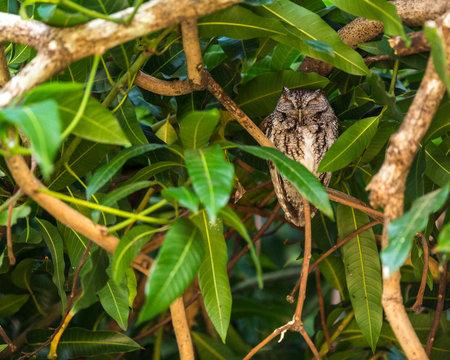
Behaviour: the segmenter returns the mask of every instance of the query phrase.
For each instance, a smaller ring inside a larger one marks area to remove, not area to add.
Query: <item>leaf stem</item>
[[[121,217],[125,217],[132,220],[138,220],[150,223],[157,224],[167,224],[170,222],[167,220],[144,216],[143,212],[139,214],[136,214],[121,210],[98,204],[95,204],[81,199],[75,198],[56,192],[43,188],[39,188],[38,191],[46,194],[61,200],[78,205],[87,207],[96,210],[102,211],[116,215]],[[147,214],[150,208],[145,210]],[[164,204],[160,205],[161,206],[165,204],[166,200],[163,200]],[[159,203],[153,206],[152,208],[159,204]]]

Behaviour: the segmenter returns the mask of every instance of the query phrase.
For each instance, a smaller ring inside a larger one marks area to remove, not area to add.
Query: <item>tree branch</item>
[[[189,326],[187,321],[184,302],[182,296],[180,296],[171,304],[170,309],[171,316],[174,329],[176,337],[181,360],[194,360],[194,350],[191,336]]]
[[[373,206],[383,206],[385,211],[385,218],[382,239],[382,247],[385,248],[389,243],[387,228],[390,221],[402,215],[405,185],[407,176],[412,163],[416,155],[419,144],[426,132],[445,92],[445,87],[434,70],[433,60],[430,56],[422,82],[406,115],[399,129],[391,138],[382,167],[366,188],[371,191],[370,199]],[[392,274],[386,273],[384,268],[382,304],[388,320],[407,357],[411,359],[427,359],[426,354],[410,322],[404,307],[400,284],[400,274],[398,270]],[[439,22],[446,25],[450,24],[450,13],[446,13]],[[450,58],[450,37],[445,37],[447,58]]]

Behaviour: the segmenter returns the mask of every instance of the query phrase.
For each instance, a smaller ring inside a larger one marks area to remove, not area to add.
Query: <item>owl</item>
[[[290,158],[302,164],[317,177],[324,186],[328,186],[332,173],[317,173],[318,165],[327,151],[338,137],[338,120],[329,102],[321,90],[295,89],[291,90],[284,88],[274,111],[261,122],[261,128],[265,134],[281,152]],[[288,220],[297,226],[304,226],[305,222],[302,197],[293,185],[278,173],[273,163],[269,162],[268,166],[276,194]],[[317,209],[311,206],[311,217]]]

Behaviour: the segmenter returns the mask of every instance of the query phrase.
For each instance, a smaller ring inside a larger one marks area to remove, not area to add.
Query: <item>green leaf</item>
[[[178,136],[175,130],[168,120],[164,122],[164,123],[158,130],[155,135],[167,144],[171,144],[175,142],[178,138]]]
[[[200,200],[196,193],[192,189],[184,187],[180,187],[176,188],[169,188],[163,189],[161,193],[164,198],[168,200],[173,202],[175,200],[179,202],[181,206],[188,208],[192,213],[196,213],[200,204]]]
[[[7,294],[0,297],[0,318],[7,318],[13,315],[26,303],[29,298],[28,294],[17,295],[13,294]]]
[[[64,286],[65,278],[64,273],[65,265],[63,247],[63,241],[56,227],[47,221],[42,219],[35,218],[38,223],[45,242],[50,252],[52,260],[53,266],[53,274],[52,281],[56,286],[58,290],[59,295],[61,299],[62,311],[64,311],[67,303],[66,294],[64,290]]]
[[[184,166],[184,165],[176,162],[170,161],[159,161],[155,163],[141,169],[130,179],[125,182],[124,181],[124,185],[128,185],[145,180],[147,180],[156,175],[167,170],[171,169],[175,167]]]
[[[282,21],[287,25],[288,33],[292,33],[297,39],[291,36],[289,45],[295,46],[304,54],[317,59],[327,62],[348,73],[356,75],[368,75],[369,71],[362,58],[355,50],[344,44],[337,33],[317,14],[301,6],[295,4],[287,0],[280,0],[270,5],[263,5],[262,7],[266,13]],[[324,43],[331,47],[333,54],[331,55],[322,47],[317,49],[318,41]],[[287,36],[282,37],[281,35],[271,36],[276,40],[285,43]],[[302,40],[315,41],[312,44]]]
[[[179,218],[171,227],[167,233],[162,246],[156,259],[151,269],[147,286],[147,298],[139,316],[139,322],[150,319],[162,311],[168,308],[175,299],[180,296],[193,280],[197,272],[203,257],[203,249],[201,235],[196,226],[190,220],[183,218]]]
[[[65,247],[67,250],[67,254],[69,257],[72,271],[76,271],[77,267],[80,262],[84,252],[87,247],[89,240],[84,236],[79,234],[74,230],[58,222],[57,224],[57,228],[64,242]],[[82,268],[90,268],[91,264],[91,255],[97,245],[96,244],[92,244],[91,250],[86,260],[85,264]]]
[[[97,294],[104,309],[117,323],[123,330],[126,330],[128,326],[128,317],[129,313],[128,294],[127,288],[121,284],[120,285],[115,282],[110,280],[106,284],[103,288],[98,291]]]
[[[348,128],[335,142],[327,152],[319,164],[318,171],[321,172],[335,171],[344,167],[360,156],[369,144],[378,129],[379,117],[370,117],[358,121]]]
[[[315,89],[318,88],[323,88],[330,82],[326,78],[314,73],[306,73],[289,70],[277,71],[279,72],[266,73],[258,76],[239,87],[239,94],[236,98],[235,101],[243,111],[251,117],[260,116],[265,116],[272,112],[282,92],[283,87],[294,88],[298,87]]]
[[[450,179],[450,160],[447,154],[446,154],[438,147],[432,142],[429,142],[425,148],[425,160],[426,162],[425,175],[436,184],[442,187],[449,183]]]
[[[160,144],[143,144],[130,147],[119,152],[111,159],[111,161],[96,170],[90,181],[86,190],[86,198],[88,199],[107,182],[108,182],[115,173],[121,169],[121,168],[129,159],[142,154],[165,146]]]
[[[98,163],[104,159],[110,146],[84,140],[82,141],[70,158],[68,165],[80,178],[84,177],[87,173],[97,166]],[[68,171],[65,167],[58,173],[54,175],[55,177],[49,182],[48,187],[52,190],[57,191],[72,183],[76,180]]]
[[[88,140],[106,144],[129,145],[130,143],[120,127],[119,123],[112,113],[95,98],[89,97],[88,103],[80,120],[72,133]],[[35,88],[28,94],[25,100],[25,104],[32,104],[44,100],[51,100],[56,101],[61,119],[64,128],[68,126],[75,116],[81,103],[84,93],[83,84],[73,83],[65,83],[51,82]]]
[[[249,246],[250,254],[255,266],[259,286],[262,290],[263,286],[261,265],[254,246],[245,226],[241,220],[235,212],[230,208],[230,207],[226,206],[221,209],[219,213],[219,217],[223,220],[227,222],[243,237]]]
[[[255,156],[272,161],[275,165],[279,173],[296,187],[299,192],[309,201],[331,219],[334,219],[333,212],[327,194],[320,183],[318,179],[301,164],[289,158],[278,150],[273,148],[249,146],[239,145],[239,148]]]
[[[25,204],[21,205],[20,205],[13,208],[11,216],[11,225],[15,225],[16,224],[18,219],[26,217],[30,214],[31,208]],[[7,225],[8,212],[8,208],[0,213],[0,225],[5,226]]]
[[[441,103],[438,109],[433,118],[433,120],[426,134],[423,139],[423,144],[426,144],[428,141],[438,137],[449,132],[450,132],[450,118],[448,115],[450,112],[450,100],[447,95]]]
[[[63,10],[57,7],[57,5],[51,4],[39,4],[36,9],[37,17],[36,15],[37,20],[40,20],[48,24],[53,26],[62,27],[73,26],[78,24],[87,22],[90,18],[87,16],[77,12],[73,13]]]
[[[436,72],[439,76],[439,77],[446,86],[450,95],[450,75],[447,70],[448,68],[448,62],[446,52],[446,47],[444,37],[442,33],[439,33],[435,23],[425,23],[424,30],[426,36],[431,46],[431,53],[433,60],[433,62]]]
[[[202,233],[205,253],[203,260],[200,266],[198,276],[200,289],[202,294],[207,312],[214,326],[223,342],[225,342],[228,327],[230,320],[232,301],[230,286],[227,271],[227,249],[223,233],[223,228],[221,220],[211,221],[204,210],[192,218],[192,220]]]
[[[444,225],[439,235],[438,240],[438,244],[436,248],[436,251],[443,252],[450,252],[450,222],[448,222],[448,223]]]
[[[31,285],[30,285],[32,269],[34,265],[34,260],[30,258],[26,258],[19,263],[14,269],[11,274],[11,280],[13,284],[19,288],[23,289],[27,289],[31,294],[32,292]]]
[[[144,144],[148,143],[148,142],[138,121],[136,115],[136,111],[134,106],[128,98],[125,101],[115,113],[121,127],[131,144],[135,145]]]
[[[226,345],[221,343],[215,339],[210,337],[203,334],[192,331],[191,333],[196,348],[200,358],[200,360],[233,360],[242,359],[239,357]]]
[[[185,150],[185,158],[186,166],[195,191],[205,207],[211,220],[215,221],[218,212],[228,201],[232,188],[234,173],[233,165],[226,161],[224,154],[219,145],[215,145],[209,148],[200,150]]]
[[[218,109],[213,109],[206,111],[197,111],[189,113],[188,115],[184,117],[180,124],[180,137],[185,149],[199,149],[205,146],[208,142],[210,137],[213,133],[215,128],[219,121],[220,115]]]
[[[285,29],[280,22],[274,19],[266,19],[255,14],[251,11],[241,6],[233,6],[221,11],[216,12],[198,20],[199,32],[200,36],[208,37],[223,36],[240,40],[278,35],[283,38],[287,37]]]
[[[349,294],[355,314],[356,321],[373,351],[375,351],[376,345],[380,334],[383,321],[383,311],[381,303],[382,288],[380,267],[378,251],[372,228],[357,235],[342,247],[343,257]],[[341,239],[369,222],[368,216],[357,210],[342,205],[338,205],[337,218],[339,237]]]
[[[144,244],[148,242],[151,235],[158,231],[146,225],[139,225],[134,227],[122,237],[114,252],[114,258],[112,266],[112,275],[115,282],[119,284],[125,275],[126,270],[130,265],[132,261],[137,255]]]
[[[107,206],[111,206],[119,200],[142,189],[147,188],[155,184],[155,182],[149,181],[142,181],[118,187],[109,193],[101,199],[100,204]]]
[[[30,140],[33,154],[42,168],[42,172],[46,178],[49,176],[53,167],[53,160],[61,143],[61,121],[56,102],[53,100],[46,100],[29,106],[6,108],[0,111],[0,124],[3,117],[9,122],[17,125]]]
[[[395,5],[386,0],[364,0],[360,1],[346,0],[329,0],[334,4],[341,9],[354,15],[363,17],[368,19],[381,21],[384,25],[384,33],[391,35],[400,35],[409,45],[410,40],[404,33],[402,22],[397,13]]]
[[[405,262],[411,249],[413,239],[416,233],[422,231],[427,224],[429,215],[442,207],[448,197],[449,191],[448,185],[443,188],[422,196],[414,201],[409,211],[402,216],[391,222],[388,226],[389,240],[389,244],[381,253],[381,258],[383,266],[383,276],[387,278]]]
[[[320,262],[318,266],[322,275],[323,275],[331,286],[339,291],[342,300],[348,300],[348,294],[345,275],[345,270],[343,262],[341,258],[337,256],[330,255],[325,258]],[[319,258],[319,254],[314,254],[312,259],[316,260]]]
[[[107,358],[112,358],[114,354],[139,350],[141,346],[126,335],[113,331],[89,330],[82,328],[73,327],[69,328],[64,331],[58,344],[57,352],[58,358],[63,358],[68,359],[90,357],[102,355],[111,355]],[[47,339],[48,335],[44,332],[34,332],[27,335],[28,343],[32,346],[38,346]]]

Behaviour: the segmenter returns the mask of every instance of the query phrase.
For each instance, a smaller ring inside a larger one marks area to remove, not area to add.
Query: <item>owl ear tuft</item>
[[[287,87],[283,87],[282,94],[284,95],[288,95],[290,91]]]

